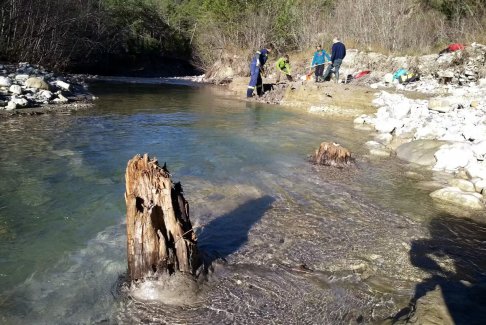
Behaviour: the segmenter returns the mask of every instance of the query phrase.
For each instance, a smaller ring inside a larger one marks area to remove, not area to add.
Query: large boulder
[[[485,207],[482,195],[474,192],[462,192],[459,188],[455,187],[447,187],[434,191],[429,195],[434,198],[439,200],[457,205],[463,206],[463,207],[475,210],[481,210],[485,208]]]
[[[411,142],[407,143],[401,145],[396,149],[397,157],[408,162],[409,162],[424,166],[429,166],[431,167],[436,164],[436,159],[434,155],[439,149],[443,145],[447,143],[443,141],[433,140],[416,140]]]
[[[434,167],[434,170],[438,170],[453,171],[467,166],[472,163],[477,162],[470,144],[466,143],[459,143],[446,144],[441,147],[434,155],[437,161]]]
[[[42,79],[35,77],[31,77],[25,81],[25,86],[31,88],[41,89],[45,90],[49,90],[49,85]]]

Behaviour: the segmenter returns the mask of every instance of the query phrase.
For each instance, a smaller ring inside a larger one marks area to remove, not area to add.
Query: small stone
[[[5,108],[5,110],[13,110],[17,108],[16,102],[15,104],[13,101],[10,101]]]
[[[17,85],[12,85],[11,87],[10,85],[9,91],[14,94],[17,95],[18,95],[22,94],[22,90],[21,86]]]
[[[12,82],[10,78],[6,77],[0,76],[0,87],[10,87],[12,84]]]

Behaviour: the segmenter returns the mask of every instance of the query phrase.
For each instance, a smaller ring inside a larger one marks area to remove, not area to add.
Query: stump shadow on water
[[[250,200],[241,205],[237,208],[230,212],[209,222],[198,235],[198,245],[203,255],[204,264],[207,268],[210,264],[217,259],[221,259],[225,260],[226,257],[235,252],[248,241],[248,234],[253,225],[258,222],[271,207],[275,199],[267,195],[260,198]]]
[[[393,317],[393,323],[400,323],[406,322],[413,318],[420,320],[425,314],[428,319],[438,316],[433,313],[440,309],[436,307],[441,305],[440,299],[429,301],[426,297],[424,302],[430,306],[424,308],[424,303],[418,300],[430,293],[440,288],[445,306],[454,324],[484,324],[486,317],[486,224],[468,219],[463,219],[448,214],[444,214],[430,221],[429,229],[431,238],[412,241],[410,256],[411,263],[429,273],[430,277],[416,285],[414,297],[410,301],[409,306],[403,309]],[[453,267],[444,267],[448,265]]]

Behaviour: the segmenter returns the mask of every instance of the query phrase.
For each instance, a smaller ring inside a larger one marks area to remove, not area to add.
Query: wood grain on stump
[[[179,271],[194,275],[199,265],[199,260],[196,235],[192,230],[192,226],[189,216],[189,206],[182,194],[182,188],[179,183],[173,185],[168,171],[165,166],[161,168],[158,164],[156,159],[150,159],[146,153],[142,158],[139,154],[129,161],[126,170],[126,188],[125,197],[127,212],[127,246],[128,270],[131,280],[137,280],[152,275],[167,272],[171,274]]]
[[[310,158],[311,162],[321,165],[333,166],[338,167],[343,167],[349,165],[351,162],[351,154],[349,150],[343,147],[338,144],[329,142],[321,142],[320,146]]]

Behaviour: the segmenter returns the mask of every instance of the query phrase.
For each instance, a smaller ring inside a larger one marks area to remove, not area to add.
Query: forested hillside
[[[467,42],[486,40],[485,0],[234,0],[43,0],[2,0],[0,6],[0,59],[6,61],[27,61],[59,69],[69,69],[120,63],[129,65],[136,62],[166,58],[190,60],[202,68],[207,67],[225,51],[247,53],[271,41],[279,52],[307,49],[318,43],[328,44],[334,35],[339,35],[349,46],[386,52],[419,53],[435,50],[452,41]]]

